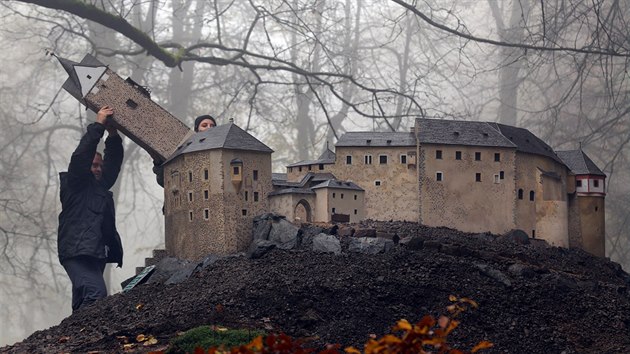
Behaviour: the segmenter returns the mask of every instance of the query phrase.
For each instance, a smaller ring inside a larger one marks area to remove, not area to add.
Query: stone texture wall
[[[185,154],[176,158],[165,166],[165,225],[166,248],[169,255],[192,260],[197,260],[209,253],[228,254],[244,250],[250,244],[252,221],[255,216],[268,211],[267,195],[271,190],[271,154],[232,150],[209,150]],[[230,162],[236,158],[242,160],[242,183],[233,183],[230,173],[231,169]],[[258,181],[253,180],[253,170],[258,170]]]
[[[569,247],[574,248],[583,248],[581,229],[581,218],[578,201],[578,197],[575,193],[568,196],[567,200],[568,206],[568,241]]]
[[[296,167],[287,168],[287,182],[300,182],[306,174],[310,172],[315,173],[326,173],[331,172],[333,164],[323,164],[323,169],[319,168],[319,164],[312,165],[308,165]]]
[[[364,192],[360,191],[334,188],[320,188],[316,190],[316,200],[317,206],[315,212],[315,217],[314,221],[319,222],[331,222],[332,208],[335,208],[335,213],[349,215],[351,223],[357,223],[365,218],[364,197]],[[357,213],[353,213],[356,209]]]
[[[582,240],[582,249],[597,256],[605,257],[605,198],[600,196],[577,196],[580,215],[580,225]]]
[[[513,209],[514,204],[515,150],[507,148],[497,148],[424,144],[420,148],[420,173],[419,180],[421,191],[420,196],[423,224],[430,226],[445,226],[468,232],[479,232],[490,231],[494,233],[502,233],[514,228]],[[500,161],[495,161],[494,153],[500,153]],[[475,153],[480,153],[481,160],[475,160]],[[480,173],[481,181],[476,181],[476,173]],[[441,158],[437,158],[437,151],[441,151]],[[460,160],[456,159],[458,150],[461,156]],[[438,173],[441,173],[442,181],[438,181]]]
[[[516,180],[515,193],[516,205],[515,209],[516,223],[516,228],[523,230],[531,237],[544,239],[552,245],[568,247],[568,222],[569,214],[566,190],[567,171],[566,167],[549,158],[537,155],[522,153],[517,153],[516,160]],[[550,172],[559,176],[559,179],[545,177],[543,172]],[[523,198],[519,200],[518,193],[519,189],[523,189]],[[530,200],[530,192],[533,192],[534,200]]]
[[[96,111],[101,107],[105,105],[112,107],[114,111],[113,118],[119,130],[133,141],[151,154],[159,156],[165,161],[175,150],[192,132],[190,128],[132,86],[111,70],[107,69],[105,77],[98,81],[93,90],[85,96],[88,107]]]
[[[331,171],[338,179],[352,181],[365,190],[365,218],[381,220],[418,221],[419,214],[417,198],[418,194],[417,174],[415,164],[401,163],[400,156],[404,155],[415,154],[416,147],[336,147],[336,162]],[[387,155],[387,164],[379,164],[379,155]],[[372,155],[372,164],[365,164],[364,155]],[[352,164],[346,164],[346,156],[352,156]],[[381,185],[376,185],[377,180]]]

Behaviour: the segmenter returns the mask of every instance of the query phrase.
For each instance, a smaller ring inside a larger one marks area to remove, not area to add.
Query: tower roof
[[[556,153],[575,175],[582,175],[586,174],[593,175],[606,176],[588,156],[580,149],[577,150],[559,151]]]
[[[272,154],[273,150],[245,131],[233,123],[221,125],[202,132],[196,133],[191,136],[181,144],[167,161],[169,161],[180,155],[192,152],[219,149],[225,149],[254,151]]]
[[[71,60],[60,57],[56,55],[51,54],[56,57],[66,72],[68,73],[69,77],[63,85],[63,88],[79,101],[83,103],[83,98],[99,79],[105,72],[107,66],[105,65],[89,54],[84,57],[80,64]]]

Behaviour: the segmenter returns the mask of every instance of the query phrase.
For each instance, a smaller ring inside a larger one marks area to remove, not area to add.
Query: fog
[[[155,0],[89,1],[73,10],[56,0],[0,2],[0,42],[4,49],[0,74],[0,321],[0,346],[18,341],[36,331],[57,324],[71,313],[69,281],[56,256],[57,218],[60,211],[58,173],[66,170],[71,154],[94,115],[61,88],[67,76],[55,58],[45,54],[47,50],[76,62],[89,52],[124,78],[129,76],[151,90],[153,100],[191,126],[196,115],[211,114],[223,125],[231,119],[273,149],[273,170],[280,173],[288,163],[317,157],[329,141],[332,147],[342,132],[359,130],[408,131],[415,117],[493,121],[527,128],[558,150],[582,148],[608,176],[606,204],[606,255],[629,269],[630,135],[627,19],[630,13],[624,2],[497,0],[480,1],[426,0],[413,7],[404,1],[348,0],[275,0],[245,1]],[[106,270],[110,294],[120,292],[120,283],[131,276],[155,248],[163,248],[162,190],[156,183],[149,154],[124,137],[125,161],[114,190],[118,226],[125,251],[123,267]]]

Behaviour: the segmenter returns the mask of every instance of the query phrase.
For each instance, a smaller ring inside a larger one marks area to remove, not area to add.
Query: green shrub
[[[207,350],[208,348],[224,346],[224,348],[230,348],[246,344],[253,340],[256,336],[264,336],[265,332],[260,330],[240,329],[228,329],[218,326],[200,326],[187,331],[181,336],[172,341],[171,346],[166,354],[175,354],[194,353],[196,348],[200,348]]]

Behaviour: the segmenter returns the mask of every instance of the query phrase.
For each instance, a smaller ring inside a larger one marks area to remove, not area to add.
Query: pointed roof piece
[[[108,67],[89,54],[84,57],[80,64],[71,60],[60,57],[50,51],[48,54],[55,57],[60,63],[69,76],[68,80],[64,83],[63,88],[79,101],[83,102],[83,98],[106,70]]]
[[[591,175],[606,176],[590,158],[580,149],[576,150],[562,151],[557,151],[557,154],[575,175],[582,175],[586,174]]]

